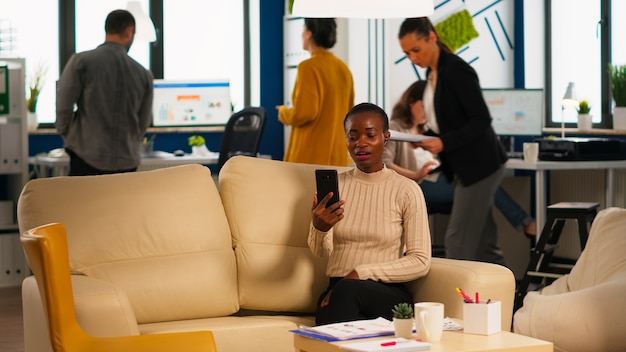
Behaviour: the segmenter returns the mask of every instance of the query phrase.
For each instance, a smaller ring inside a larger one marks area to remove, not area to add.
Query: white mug
[[[539,148],[539,144],[537,143],[523,143],[523,155],[524,161],[534,163],[536,163],[538,159]]]
[[[440,340],[443,332],[444,311],[444,307],[443,303],[433,302],[420,302],[414,304],[415,323],[417,335],[422,341],[431,342],[436,342]]]

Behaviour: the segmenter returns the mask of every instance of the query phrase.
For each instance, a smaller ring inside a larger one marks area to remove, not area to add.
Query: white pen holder
[[[489,335],[501,331],[501,301],[491,301],[489,302],[481,300],[479,304],[473,303],[463,303],[463,314],[464,332],[467,333],[474,334]]]

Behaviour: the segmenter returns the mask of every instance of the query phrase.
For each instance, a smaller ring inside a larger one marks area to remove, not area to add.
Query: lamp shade
[[[564,96],[563,97],[561,102],[563,106],[575,106],[578,104],[575,87],[574,82],[569,82]]]
[[[292,15],[296,16],[314,18],[395,18],[422,17],[434,14],[434,6],[432,0],[294,0],[293,6]]]
[[[154,42],[157,40],[155,27],[151,19],[143,10],[139,1],[127,1],[127,10],[134,16],[135,20],[135,40],[150,42]]]

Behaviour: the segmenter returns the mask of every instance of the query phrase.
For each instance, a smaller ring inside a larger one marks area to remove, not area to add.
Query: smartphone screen
[[[326,206],[327,207],[334,203],[339,201],[339,195],[338,184],[337,171],[333,169],[316,169],[315,172],[316,177],[317,193],[318,202],[322,200],[328,193],[333,192],[333,196],[329,201]]]

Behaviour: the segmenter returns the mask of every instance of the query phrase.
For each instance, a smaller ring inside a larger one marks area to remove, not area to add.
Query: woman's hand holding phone
[[[344,217],[344,210],[342,207],[345,201],[341,200],[327,206],[327,204],[333,196],[332,191],[318,202],[318,194],[314,195],[314,198],[312,212],[312,217],[313,225],[318,231],[327,232]]]

